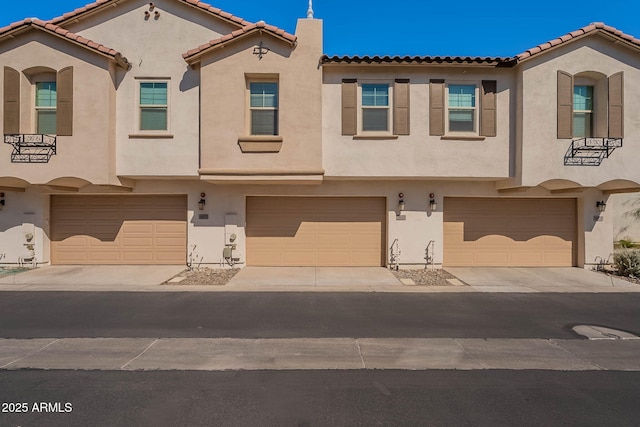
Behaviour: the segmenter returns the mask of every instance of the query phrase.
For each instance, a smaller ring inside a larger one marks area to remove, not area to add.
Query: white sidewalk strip
[[[481,370],[487,369],[580,371],[603,370],[640,371],[640,340],[519,339],[439,338],[297,338],[290,339],[180,338],[66,338],[53,341],[43,347],[42,340],[0,339],[0,362],[7,362],[0,369],[57,369],[144,370],[198,370],[211,371],[234,370],[332,370],[379,369],[424,370],[440,369]]]

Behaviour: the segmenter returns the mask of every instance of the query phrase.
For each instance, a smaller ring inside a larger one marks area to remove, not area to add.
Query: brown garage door
[[[573,266],[575,262],[576,238],[576,199],[497,199],[475,198],[444,198],[444,254],[443,265],[451,266]]]
[[[385,233],[385,215],[386,207],[384,198],[284,197],[248,197],[246,226],[247,244],[247,264],[253,266],[384,266],[383,253]]]
[[[99,196],[51,196],[51,251],[53,264],[186,264],[186,231],[187,207],[186,196],[122,196],[103,195]]]

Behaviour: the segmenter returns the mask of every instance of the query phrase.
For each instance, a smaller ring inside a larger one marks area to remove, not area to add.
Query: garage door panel
[[[58,264],[181,264],[186,263],[186,196],[114,196],[51,196],[52,262]]]
[[[490,199],[468,198],[445,198],[444,209],[444,266],[573,266],[576,237],[576,214],[575,199]],[[552,257],[545,254],[554,253]]]
[[[470,254],[475,264],[479,265],[483,265],[490,264],[494,262],[504,265],[508,265],[509,261],[509,252],[502,250],[484,250],[482,251],[471,252]]]
[[[247,265],[317,266],[367,265],[383,266],[383,245],[386,203],[384,198],[296,197],[247,197]]]

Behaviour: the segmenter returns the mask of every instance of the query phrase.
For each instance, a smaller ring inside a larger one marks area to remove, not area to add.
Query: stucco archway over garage
[[[4,177],[0,177],[0,191],[11,191],[24,192],[26,188],[30,185],[30,183],[22,179],[15,177],[10,177],[6,176]]]
[[[544,267],[574,266],[576,261],[577,230],[576,199],[492,198],[444,198],[444,266]]]

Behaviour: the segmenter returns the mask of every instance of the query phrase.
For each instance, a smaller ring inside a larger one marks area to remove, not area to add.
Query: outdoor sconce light
[[[145,11],[144,14],[144,19],[147,20],[150,18],[150,13],[147,11]]]
[[[399,199],[398,204],[398,211],[402,212],[405,208],[404,195],[403,193],[399,193],[398,195]]]
[[[5,205],[5,201],[4,198],[5,196],[3,192],[1,192],[0,195],[0,210],[2,210]]]
[[[153,11],[155,7],[154,3],[152,2],[150,2],[149,5],[149,11]]]
[[[598,209],[601,213],[605,211],[606,207],[606,203],[603,201],[597,201],[596,204],[597,209]]]
[[[200,195],[201,199],[199,200],[198,205],[199,210],[203,210],[206,204],[205,196],[206,196],[204,192],[203,191]]]
[[[430,200],[429,202],[429,206],[431,211],[435,211],[437,208],[437,203],[435,199],[435,195],[434,193],[430,193],[429,196]]]
[[[154,18],[155,20],[159,19],[160,15],[160,12],[159,11],[155,11],[154,14]]]

